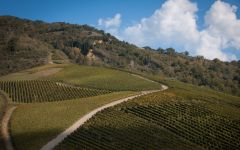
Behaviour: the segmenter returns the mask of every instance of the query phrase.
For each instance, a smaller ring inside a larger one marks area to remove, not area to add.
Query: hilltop
[[[180,53],[176,52],[173,48],[163,49],[160,48],[156,50],[149,47],[140,48],[132,44],[120,40],[102,30],[98,30],[87,25],[79,25],[60,22],[56,23],[46,23],[42,21],[33,21],[10,16],[0,16],[0,75],[4,75],[25,69],[49,63],[63,63],[70,62],[78,64],[82,64],[111,67],[133,72],[140,74],[152,74],[201,86],[205,86],[217,90],[240,96],[240,61],[224,62],[217,59],[211,60],[204,59],[202,56],[193,57],[188,55],[188,52]]]

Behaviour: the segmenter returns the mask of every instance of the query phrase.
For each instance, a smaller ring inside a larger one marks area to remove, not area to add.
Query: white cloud
[[[190,51],[191,55],[201,55],[209,59],[218,58],[225,61],[237,59],[235,58],[237,57],[229,52],[226,53],[226,49],[232,48],[230,49],[240,50],[240,21],[236,15],[237,7],[221,1],[219,0],[214,2],[211,7],[206,13],[204,18],[205,20],[205,28],[199,31],[197,24],[197,16],[196,14],[198,10],[197,4],[192,2],[189,0],[167,0],[160,8],[156,10],[152,16],[142,19],[137,23],[131,26],[126,27],[122,32],[119,32],[119,28],[121,24],[121,14],[116,14],[113,18],[101,19],[98,20],[98,25],[110,33],[121,39],[135,44],[139,46],[151,46],[156,48],[160,46],[165,47],[175,47]]]
[[[225,54],[222,50],[226,48],[232,48],[239,49],[240,47],[240,20],[238,20],[236,15],[237,7],[221,1],[216,1],[211,7],[208,11],[205,16],[205,20],[206,28],[202,31],[200,33],[200,38],[197,49],[196,50],[197,54],[205,56],[210,59],[216,58],[216,57],[226,61],[227,60],[231,60],[236,59],[236,56],[235,56],[231,54]]]
[[[117,13],[113,18],[102,19],[101,17],[98,21],[98,23],[99,27],[114,35],[116,36],[118,35],[118,31],[119,27],[121,24],[121,14]]]
[[[208,31],[202,31],[201,33],[200,31],[200,35],[199,42],[195,47],[196,47],[196,54],[203,56],[204,56],[209,59],[219,58],[220,59],[224,61],[231,60],[235,60],[236,58],[236,56],[229,54],[225,54],[225,53],[221,51],[222,40],[221,37],[217,36],[210,35]]]
[[[131,26],[126,28],[123,36],[129,40],[129,41],[134,43],[140,46],[148,45],[152,46],[160,46],[163,42],[167,45],[171,45],[173,43],[178,45],[187,41],[192,41],[185,45],[188,47],[192,44],[196,42],[198,38],[198,34],[196,22],[196,17],[195,13],[198,9],[196,4],[192,3],[187,0],[169,0],[164,3],[160,9],[156,10],[154,14],[151,17],[142,19],[138,24]]]
[[[223,44],[223,48],[228,47],[234,47],[238,49],[240,48],[240,20],[238,20],[236,14],[237,8],[236,6],[232,6],[227,3],[219,1],[216,1],[211,7],[209,11],[207,13],[205,17],[205,22],[208,27],[207,31],[211,34],[215,36],[221,37],[222,39]]]

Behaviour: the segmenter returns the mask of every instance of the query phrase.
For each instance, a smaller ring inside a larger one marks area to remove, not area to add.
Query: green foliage
[[[85,56],[88,54],[89,50],[91,47],[90,43],[88,42],[86,42],[82,44],[81,47],[81,53]]]
[[[164,54],[165,52],[166,51],[162,48],[158,48],[157,50],[160,54]]]
[[[159,149],[160,147],[164,149],[199,149],[194,145],[175,136],[165,129],[160,126],[156,124],[150,123],[143,119],[130,114],[125,113],[119,110],[113,111],[112,109],[108,109],[101,112],[102,113],[97,115],[67,138],[54,149],[66,149],[71,150],[83,148],[84,149],[104,149],[108,150],[117,149],[125,150],[134,149]]]
[[[168,55],[172,55],[176,53],[175,51],[176,50],[172,48],[168,48],[167,47],[166,52]]]
[[[58,82],[33,80],[34,81],[0,81],[0,90],[2,90],[9,94],[9,95],[13,102],[23,103],[42,102],[46,102],[57,101],[73,99],[87,97],[110,93],[110,91],[93,89],[74,87],[66,85],[63,83]]]
[[[159,149],[159,147],[166,149],[217,149],[221,150],[230,149],[238,149],[240,140],[240,126],[239,122],[240,110],[240,98],[216,92],[212,90],[178,82],[171,80],[165,80],[165,82],[172,86],[167,91],[154,93],[137,98],[133,100],[105,110],[98,114],[90,120],[62,142],[56,149],[76,149],[80,148],[87,149],[94,149],[97,147],[108,149]]]

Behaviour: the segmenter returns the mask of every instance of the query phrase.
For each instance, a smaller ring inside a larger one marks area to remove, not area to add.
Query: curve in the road
[[[16,106],[10,107],[8,105],[8,98],[6,94],[5,94],[1,91],[0,90],[0,95],[2,98],[4,102],[3,114],[4,112],[1,122],[1,133],[2,137],[5,147],[6,150],[12,150],[14,149],[12,144],[11,137],[9,131],[9,127],[8,127],[10,120],[11,116],[13,112],[16,108]]]
[[[41,150],[50,150],[52,149],[65,139],[65,138],[71,134],[77,129],[81,126],[88,120],[94,116],[96,114],[101,111],[105,109],[127,101],[135,98],[141,96],[152,93],[162,91],[168,89],[168,87],[164,85],[162,85],[162,89],[160,90],[143,91],[139,94],[125,98],[115,101],[100,107],[95,109],[82,117],[71,126],[61,133],[55,138],[53,139],[41,148]]]
[[[12,106],[14,107],[8,108],[8,109],[5,113],[4,117],[3,115],[2,124],[2,136],[6,150],[14,150],[14,146],[13,148],[11,137],[9,131],[9,127],[8,127],[11,116],[13,112],[16,108],[16,106]]]

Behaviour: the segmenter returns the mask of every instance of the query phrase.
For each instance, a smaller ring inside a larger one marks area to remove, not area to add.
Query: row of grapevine
[[[188,144],[183,141],[179,140],[172,135],[165,139],[157,135],[161,135],[165,134],[165,130],[162,130],[162,128],[155,124],[150,124],[143,119],[137,119],[135,115],[128,114],[123,111],[117,111],[105,110],[101,113],[96,115],[91,121],[86,123],[83,127],[80,128],[67,138],[59,145],[54,149],[104,149],[108,150],[129,149],[158,149],[162,147],[163,143],[167,143],[173,147],[181,145],[188,149],[193,149]]]
[[[237,149],[240,145],[240,126],[239,122],[235,122],[223,117],[217,115],[206,110],[202,107],[197,105],[187,105],[175,103],[176,104],[171,103],[167,104],[163,104],[158,106],[139,106],[131,108],[127,108],[124,112],[130,113],[154,123],[155,123],[171,131],[177,135],[184,138],[205,148],[216,149]]]
[[[181,100],[169,100],[165,94],[166,101],[162,100],[156,100],[160,97],[152,95],[140,97],[133,101],[103,111],[91,119],[56,147],[56,149],[135,149],[161,149],[161,147],[164,149],[204,149],[223,150],[228,149],[237,150],[240,146],[240,124],[239,120],[234,120],[228,117],[219,114],[206,107],[206,102],[188,102]],[[153,99],[148,99],[150,97]]]
[[[57,101],[73,99],[87,97],[110,93],[110,91],[104,90],[93,89],[85,88],[73,87],[62,84],[58,84],[58,83],[51,81],[41,80],[36,80],[32,81],[0,81],[0,90],[6,91],[5,92],[9,95],[13,102],[27,103],[38,102],[46,102]]]

